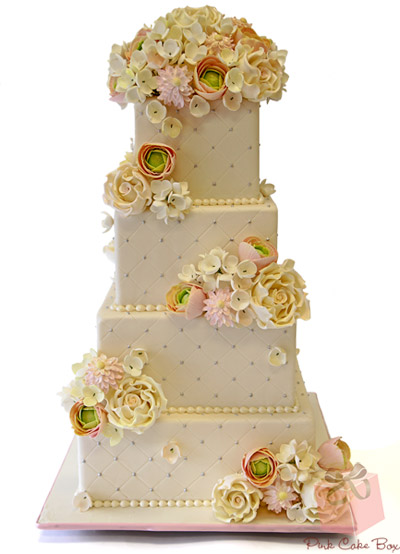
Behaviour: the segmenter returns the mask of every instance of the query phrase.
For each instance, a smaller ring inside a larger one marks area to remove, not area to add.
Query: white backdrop
[[[399,161],[400,95],[398,27],[400,5],[395,1],[312,1],[250,2],[218,0],[217,7],[229,15],[243,16],[288,51],[288,91],[281,102],[265,105],[261,112],[261,175],[276,185],[279,214],[279,258],[293,257],[301,274],[306,278],[312,306],[312,321],[299,324],[300,364],[308,389],[317,392],[332,436],[340,433],[355,449],[378,449],[398,441],[399,368]],[[102,188],[105,174],[117,165],[129,146],[133,131],[133,106],[123,111],[107,99],[106,79],[108,54],[112,43],[131,39],[143,22],[149,23],[176,6],[175,1],[134,2],[122,0],[16,1],[1,5],[0,42],[1,71],[0,84],[3,284],[2,319],[2,427],[4,476],[3,494],[9,504],[13,522],[25,525],[23,539],[32,551],[54,547],[35,531],[33,523],[72,437],[68,419],[55,393],[70,379],[70,364],[95,343],[95,315],[110,283],[113,269],[102,253],[102,247],[112,236],[101,234]],[[87,541],[80,549],[100,548],[98,543]],[[141,549],[152,549],[153,539],[141,543]],[[185,541],[177,540],[174,549],[188,548]],[[196,551],[208,544],[194,543],[189,547]],[[231,551],[242,548],[239,541],[229,546]],[[102,547],[115,547],[109,537]],[[16,537],[15,524],[8,527]],[[255,548],[264,546],[258,539]]]

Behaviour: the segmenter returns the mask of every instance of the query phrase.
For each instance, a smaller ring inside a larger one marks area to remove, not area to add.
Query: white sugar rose
[[[105,203],[113,207],[126,215],[135,215],[144,211],[151,203],[152,196],[150,186],[145,176],[139,171],[133,162],[133,155],[127,154],[126,158],[117,169],[110,173],[104,186],[104,193],[103,198]]]
[[[263,496],[262,492],[249,483],[241,474],[233,474],[225,477],[217,482],[212,492],[212,506],[215,516],[220,520],[226,523],[246,523],[250,522],[256,517],[260,502]]]
[[[262,328],[280,327],[293,325],[296,319],[299,318],[306,320],[310,318],[310,313],[309,302],[304,291],[305,283],[301,276],[294,269],[294,262],[291,260],[285,260],[282,264],[272,263],[261,270],[255,281],[255,284],[252,290],[252,300],[251,305],[256,315],[257,324]]]
[[[272,100],[281,100],[283,90],[289,76],[285,73],[285,61],[287,52],[283,50],[275,50],[270,51],[267,58],[261,61],[257,68],[260,70],[260,91],[259,100],[271,99]]]
[[[160,385],[154,381],[150,376],[143,375],[137,378],[134,378],[130,376],[125,378],[120,382],[117,390],[112,390],[107,397],[107,409],[109,422],[117,427],[129,429],[136,433],[141,434],[153,425],[162,412],[166,409],[167,401]]]
[[[170,24],[174,24],[184,28],[190,27],[193,23],[198,22],[200,23],[203,29],[209,31],[217,26],[220,22],[222,18],[222,14],[215,8],[210,6],[206,6],[198,8],[187,7],[185,8],[176,8],[166,16]]]

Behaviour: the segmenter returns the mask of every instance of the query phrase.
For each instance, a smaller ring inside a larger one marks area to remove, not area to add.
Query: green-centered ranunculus
[[[200,82],[204,83],[212,88],[216,90],[220,90],[224,83],[224,75],[216,70],[214,69],[207,69],[200,77]]]
[[[144,143],[137,152],[137,165],[140,172],[154,180],[158,180],[162,179],[173,171],[175,164],[176,154],[174,149],[168,145],[157,143]]]
[[[94,407],[89,407],[84,406],[80,410],[78,414],[78,420],[84,430],[92,429],[97,426],[100,422],[97,412]]]
[[[258,477],[268,476],[271,471],[271,465],[268,459],[267,458],[263,458],[255,461],[250,462],[251,469],[253,474]]]
[[[191,290],[191,288],[189,287],[187,287],[177,293],[176,296],[177,303],[180,305],[185,305],[188,303]]]
[[[265,256],[269,256],[271,251],[270,249],[269,249],[265,246],[261,244],[253,244],[253,246],[261,255]]]
[[[103,405],[97,404],[92,407],[85,406],[82,401],[77,401],[72,407],[70,413],[70,418],[75,434],[82,436],[89,436],[93,438],[97,436],[107,421],[107,414]]]
[[[151,150],[148,154],[145,160],[147,167],[152,171],[157,173],[161,173],[165,168],[168,160],[168,156],[166,152],[161,150]]]

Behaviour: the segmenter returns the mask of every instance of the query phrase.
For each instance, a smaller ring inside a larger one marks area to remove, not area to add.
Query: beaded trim
[[[120,501],[114,500],[97,500],[93,502],[93,507],[98,508],[116,508],[120,507],[125,508],[129,507],[138,508],[175,507],[211,507],[211,500],[201,500],[197,499],[195,500],[145,500],[124,500]]]
[[[167,307],[164,305],[158,304],[160,305],[155,305],[149,304],[145,305],[141,304],[135,306],[130,304],[124,305],[113,304],[108,307],[112,310],[120,312],[163,312],[167,311]]]
[[[194,206],[224,206],[253,205],[264,204],[266,201],[266,197],[262,196],[258,198],[253,197],[251,198],[217,199],[213,198],[207,199],[196,199],[192,202]]]
[[[169,414],[255,414],[259,413],[262,414],[269,413],[267,414],[280,413],[296,413],[300,410],[298,405],[292,406],[262,406],[258,407],[254,406],[249,407],[245,406],[241,407],[217,407],[205,406],[190,407],[192,406],[184,407],[170,407],[165,410]]]

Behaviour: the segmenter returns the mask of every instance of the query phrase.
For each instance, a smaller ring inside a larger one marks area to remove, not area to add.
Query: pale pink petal
[[[203,314],[204,306],[204,300],[206,299],[206,295],[201,288],[193,287],[187,304],[185,312],[185,316],[187,320],[191,320],[200,316]]]

